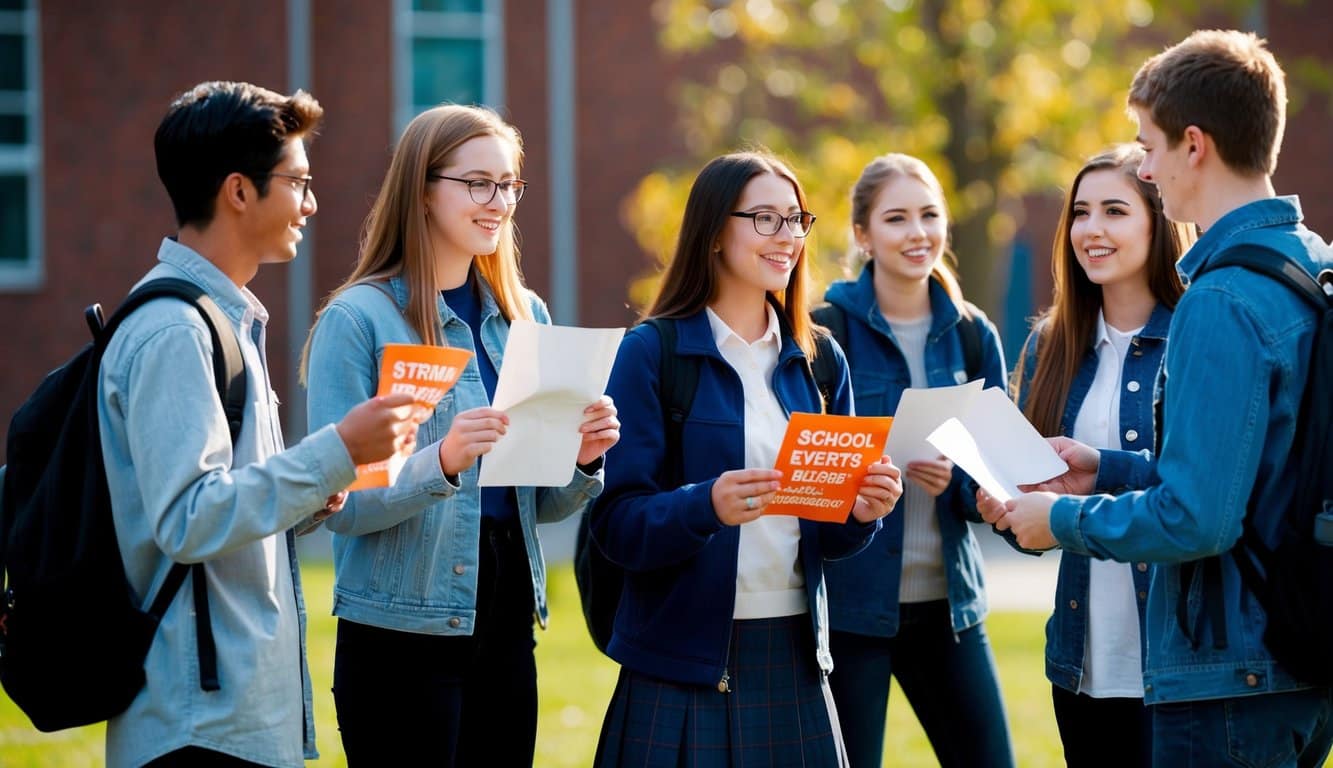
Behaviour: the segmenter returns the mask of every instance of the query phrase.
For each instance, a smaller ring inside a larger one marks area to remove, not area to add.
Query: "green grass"
[[[571,569],[566,565],[552,570],[549,600],[553,611],[550,630],[540,634],[537,653],[540,693],[539,726],[535,766],[581,768],[591,763],[603,714],[615,683],[617,666],[597,652],[585,632]],[[1063,763],[1043,668],[1043,613],[995,613],[986,624],[998,663],[1018,765],[1028,768],[1056,767]],[[50,734],[37,733],[7,697],[0,694],[0,763],[7,768],[77,768],[103,765],[103,725]],[[335,621],[329,614],[332,588],[332,568],[326,563],[306,565],[303,575],[310,615],[310,664],[314,687],[320,760],[307,764],[322,767],[345,766],[338,737],[331,692]],[[903,695],[896,685],[891,696],[885,764],[899,766],[934,766],[933,754]]]

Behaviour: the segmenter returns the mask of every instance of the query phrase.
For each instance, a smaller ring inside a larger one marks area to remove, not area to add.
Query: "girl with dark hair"
[[[980,549],[966,521],[977,518],[972,491],[961,489],[967,477],[943,456],[908,463],[901,507],[866,550],[827,568],[832,649],[836,666],[830,680],[852,766],[872,768],[881,764],[891,677],[898,679],[942,766],[1011,766],[1013,758],[993,656],[984,627],[986,606]],[[947,259],[948,213],[941,185],[926,163],[906,154],[887,154],[869,162],[851,192],[854,241],[864,263],[859,279],[832,284],[825,297],[830,304],[815,311],[817,321],[838,329],[839,341],[851,361],[857,413],[868,415],[894,415],[904,389],[949,386],[983,377],[988,386],[1004,386],[1005,364],[996,329],[979,309],[965,301]]]
[[[598,744],[597,765],[846,765],[827,681],[829,659],[822,562],[863,548],[902,492],[898,469],[885,457],[871,465],[846,523],[818,523],[792,517],[762,515],[779,487],[780,473],[772,469],[791,411],[820,412],[821,397],[808,365],[817,345],[809,318],[805,239],[814,222],[797,179],[783,163],[767,153],[749,152],[717,157],[700,170],[686,204],[676,252],[645,322],[625,335],[608,387],[628,427],[607,461],[606,490],[593,507],[591,527],[596,544],[627,573],[608,653],[623,666]],[[679,455],[668,455],[664,424],[662,338],[655,323],[669,323],[675,337],[673,354],[698,368],[697,388],[681,425]],[[840,351],[830,343],[825,353],[836,355],[841,376],[829,395],[828,413],[851,413],[850,383]]]
[[[1020,408],[1043,436],[1068,436],[1093,447],[1134,450],[1154,447],[1153,385],[1164,351],[1171,314],[1184,289],[1175,264],[1194,239],[1191,229],[1166,219],[1156,188],[1136,175],[1145,153],[1136,145],[1120,145],[1089,160],[1075,177],[1067,195],[1052,250],[1053,304],[1039,318],[1023,349],[1014,373],[1013,393]],[[1150,721],[1143,702],[1142,631],[1151,566],[1147,563],[1121,563],[1064,552],[1061,557],[1053,614],[1047,625],[1046,668],[1067,763],[1071,766],[1148,766],[1151,760]]]
[[[343,746],[351,765],[394,763],[428,765],[531,765],[535,746],[537,699],[533,622],[546,623],[545,568],[535,525],[575,515],[600,491],[602,455],[619,438],[615,408],[608,397],[586,407],[577,467],[565,488],[479,488],[478,461],[506,431],[507,416],[491,407],[511,321],[520,318],[550,323],[545,303],[522,284],[512,218],[526,185],[519,177],[522,148],[517,130],[486,108],[446,105],[423,112],[405,128],[369,217],[357,266],[322,308],[308,343],[309,425],[314,430],[374,393],[386,343],[441,344],[476,351],[460,378],[420,428],[421,438],[392,487],[352,492],[342,513],[330,517],[336,578],[333,611],[339,618],[333,689]],[[505,738],[491,736],[503,721]]]

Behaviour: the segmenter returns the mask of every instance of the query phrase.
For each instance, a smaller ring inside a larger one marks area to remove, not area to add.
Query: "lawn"
[[[596,651],[584,630],[571,569],[566,565],[552,570],[549,600],[553,611],[550,630],[540,635],[537,653],[541,695],[536,766],[589,766],[605,707],[614,686],[617,666]],[[1049,689],[1042,672],[1043,615],[1036,613],[993,613],[987,626],[997,657],[1019,766],[1030,768],[1063,765],[1049,700]],[[7,698],[0,694],[0,764],[7,768],[73,768],[103,765],[103,726],[96,726],[53,734],[38,734]],[[315,688],[318,742],[322,758],[309,766],[345,766],[334,718],[331,686],[335,622],[329,614],[332,578],[331,565],[320,563],[307,565],[303,571],[307,600],[310,607],[310,665]],[[931,750],[899,689],[891,695],[886,766],[929,766],[935,764]]]

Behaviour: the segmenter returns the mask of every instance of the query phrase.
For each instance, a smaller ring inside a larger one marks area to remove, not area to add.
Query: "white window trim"
[[[0,145],[0,172],[9,175],[20,173],[28,177],[28,260],[20,265],[0,260],[0,290],[21,290],[39,288],[44,279],[43,197],[41,101],[40,40],[37,8],[17,11],[0,11],[0,31],[9,34],[18,33],[26,36],[29,44],[25,48],[25,66],[28,76],[25,92],[17,95],[22,104],[21,113],[27,115],[28,142],[24,145]]]
[[[417,107],[412,101],[412,41],[417,38],[473,39],[482,41],[483,51],[483,72],[482,95],[483,103],[498,110],[502,108],[505,100],[504,83],[504,0],[483,0],[481,13],[413,11],[412,0],[393,0],[393,135],[396,139],[415,115]]]

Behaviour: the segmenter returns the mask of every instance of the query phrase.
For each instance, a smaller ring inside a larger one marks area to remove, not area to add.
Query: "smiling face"
[[[743,291],[780,292],[786,289],[792,272],[802,252],[804,239],[794,237],[788,224],[783,221],[775,234],[766,236],[758,234],[752,219],[730,216],[714,249],[720,249],[721,267],[718,271],[717,293],[721,294]],[[801,211],[795,189],[789,181],[775,174],[767,172],[755,176],[747,183],[733,208],[734,212],[751,213],[767,211],[786,217]]]
[[[875,266],[876,275],[892,281],[923,283],[929,278],[935,265],[942,255],[947,238],[948,221],[944,203],[935,190],[915,177],[898,172],[883,185],[870,208],[866,224],[853,226],[858,247],[870,254]]]
[[[1152,230],[1151,212],[1132,181],[1120,169],[1105,169],[1087,172],[1079,182],[1072,202],[1069,239],[1077,260],[1091,282],[1105,288],[1116,284],[1132,282],[1147,286],[1147,267]]]
[[[271,171],[266,194],[257,201],[253,215],[248,218],[246,236],[255,246],[259,254],[259,263],[285,263],[293,260],[297,254],[297,245],[303,238],[301,230],[308,218],[317,211],[317,203],[313,189],[303,196],[304,182],[290,177],[309,176],[310,168],[303,141],[298,138],[288,141],[279,162]]]
[[[470,261],[474,256],[494,253],[498,247],[502,230],[513,214],[517,203],[507,203],[505,195],[497,192],[487,203],[479,204],[473,200],[467,183],[446,179],[428,181],[426,192],[428,229],[436,258],[442,263],[456,263],[461,260]],[[505,138],[484,134],[465,141],[454,151],[448,165],[430,170],[432,174],[468,179],[487,179],[498,182],[517,178],[515,167],[515,148]]]

